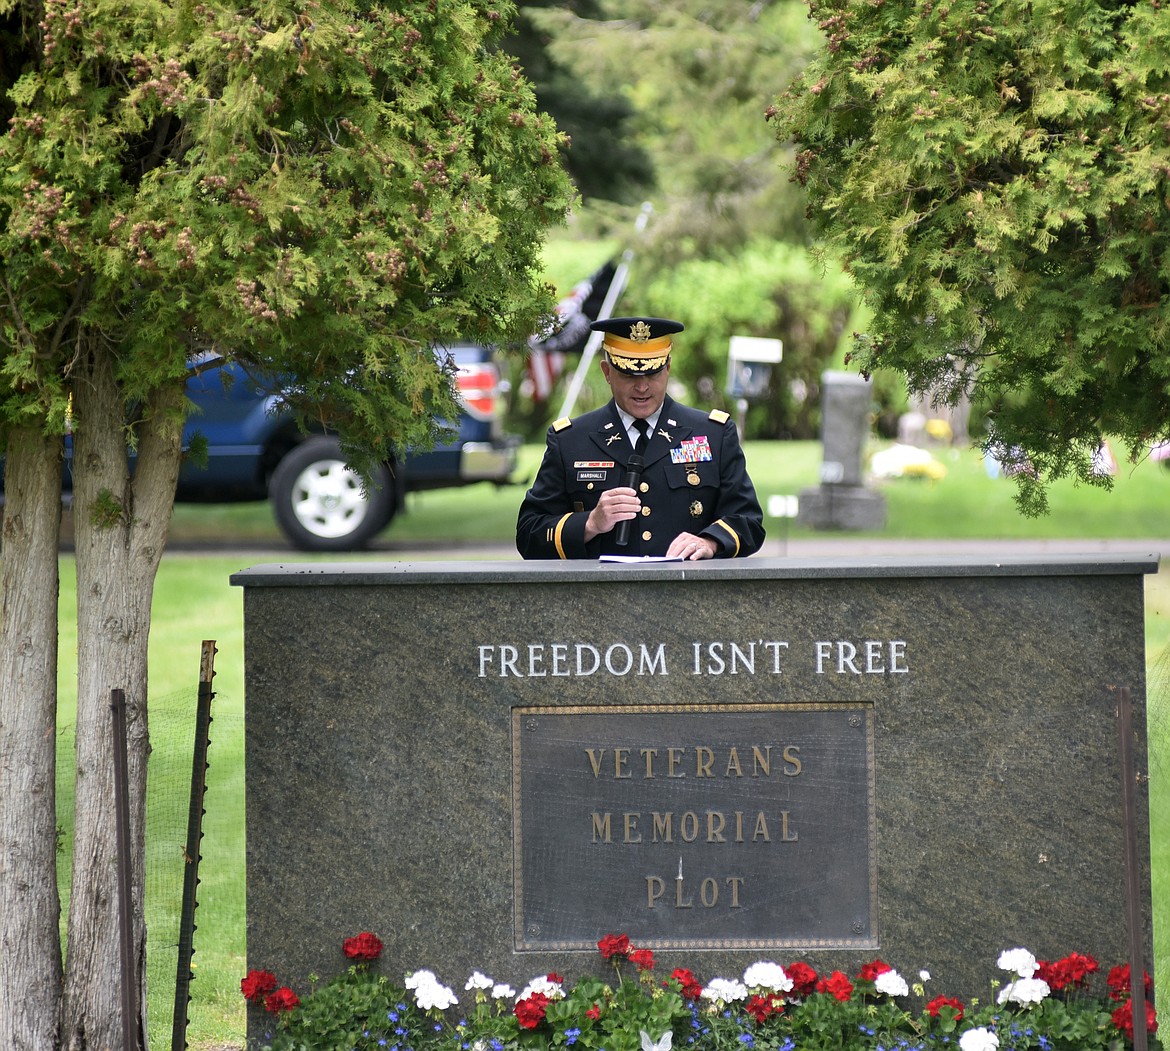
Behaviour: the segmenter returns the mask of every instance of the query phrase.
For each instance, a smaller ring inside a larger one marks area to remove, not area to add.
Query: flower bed
[[[881,959],[865,964],[854,977],[838,971],[820,975],[804,962],[757,962],[736,979],[716,977],[703,984],[689,969],[676,969],[666,978],[655,976],[653,952],[633,947],[627,934],[608,934],[597,943],[602,958],[614,969],[612,978],[584,977],[569,985],[556,973],[538,977],[519,992],[476,971],[464,984],[465,1003],[430,971],[414,971],[400,986],[373,970],[383,945],[375,935],[364,932],[342,943],[350,968],[302,998],[266,970],[251,970],[241,983],[242,993],[270,1022],[262,1047],[277,1051],[575,1051],[922,1051],[958,1047],[960,1051],[1120,1051],[1132,1042],[1134,1022],[1128,965],[1113,968],[1104,979],[1104,990],[1092,990],[1101,968],[1092,957],[1075,952],[1057,961],[1039,961],[1022,947],[1003,952],[997,962],[1006,977],[992,981],[987,1002],[927,994],[928,973],[922,970],[912,985]],[[1146,1001],[1147,1033],[1157,1032],[1155,1009]],[[1151,1035],[1150,1048],[1161,1048]]]

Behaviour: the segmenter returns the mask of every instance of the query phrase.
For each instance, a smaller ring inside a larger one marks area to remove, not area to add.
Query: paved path
[[[1110,553],[1143,555],[1150,554],[1170,557],[1170,538],[1131,540],[1090,539],[1070,540],[961,539],[943,540],[914,540],[874,538],[862,539],[836,536],[786,541],[782,538],[767,540],[760,554],[776,557],[833,557],[924,554],[949,556],[968,555],[991,556],[998,554],[1025,555],[1042,555]]]
[[[952,540],[861,538],[838,535],[790,540],[772,535],[763,546],[757,557],[817,558],[828,557],[912,556],[917,555],[945,556],[1046,555],[1108,553],[1158,556],[1170,563],[1170,538],[1131,540],[1012,540],[968,539]],[[515,560],[519,558],[513,545],[504,543],[456,545],[395,543],[392,533],[364,554],[374,560],[414,561],[455,560]],[[280,557],[296,557],[291,552]]]

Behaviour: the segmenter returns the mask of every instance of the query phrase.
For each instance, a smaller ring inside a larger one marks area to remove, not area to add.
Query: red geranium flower
[[[790,991],[792,996],[800,998],[806,997],[815,990],[818,977],[814,969],[803,961],[798,961],[790,964],[784,968],[785,974],[793,981],[793,986]]]
[[[555,972],[549,972],[546,977],[549,982],[557,984],[561,984],[564,980],[563,977]]]
[[[938,1018],[941,1007],[949,1007],[955,1010],[954,1022],[960,1022],[964,1015],[964,1006],[958,999],[951,997],[939,996],[935,997],[935,998],[926,1004],[926,1011],[933,1017]]]
[[[266,995],[276,989],[277,981],[275,975],[266,970],[250,970],[246,976],[241,981],[241,991],[245,999],[249,1002],[262,1002]]]
[[[815,991],[830,994],[840,1001],[844,1002],[849,1000],[853,991],[853,985],[847,976],[839,971],[833,971],[829,978],[818,980]]]
[[[871,962],[864,965],[858,973],[858,980],[872,982],[880,975],[893,969],[892,967],[879,959],[876,959]]]
[[[629,937],[624,934],[619,935],[608,934],[598,941],[598,948],[604,959],[619,958],[623,959],[627,957],[630,949]]]
[[[702,990],[702,984],[698,981],[690,970],[685,968],[675,968],[670,977],[679,983],[682,998],[689,1000],[699,1000]]]
[[[515,1005],[514,1012],[520,1025],[527,1029],[534,1029],[544,1020],[549,999],[545,994],[538,992],[533,992],[526,998],[520,1001]]]
[[[629,959],[641,970],[646,971],[653,970],[654,966],[653,950],[645,949],[635,949],[629,953]]]
[[[757,1024],[763,1024],[767,1018],[782,1013],[784,1006],[783,998],[775,993],[754,995],[745,1004],[745,1011],[755,1019]]]
[[[1111,969],[1106,979],[1110,997],[1115,1000],[1120,1000],[1131,992],[1131,979],[1130,964],[1125,964]],[[1149,974],[1144,972],[1144,984],[1147,1000],[1151,991],[1151,980]]]
[[[343,951],[348,958],[363,961],[371,961],[376,959],[381,955],[383,948],[383,943],[376,935],[363,931],[356,936],[346,939],[343,943]]]
[[[1062,959],[1054,962],[1038,961],[1037,968],[1037,976],[1048,984],[1053,991],[1060,991],[1070,986],[1082,987],[1090,975],[1099,969],[1098,962],[1092,957],[1074,952]]]
[[[276,1014],[286,1011],[290,1011],[299,1006],[300,1002],[296,994],[289,987],[285,986],[277,989],[269,994],[265,1002],[265,1007],[268,1012]]]
[[[1131,998],[1112,1013],[1112,1020],[1115,1026],[1131,1040],[1134,1036],[1133,1019],[1133,1002]],[[1158,1026],[1155,1009],[1148,999],[1145,1004],[1147,1031],[1151,1034],[1156,1032]]]
[[[601,1013],[599,1004],[595,1004],[585,1012],[587,1018],[594,1020],[599,1019]]]

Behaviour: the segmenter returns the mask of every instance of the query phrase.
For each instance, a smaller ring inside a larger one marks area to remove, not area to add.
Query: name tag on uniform
[[[604,470],[592,470],[578,469],[576,475],[576,481],[605,481],[608,473]]]

